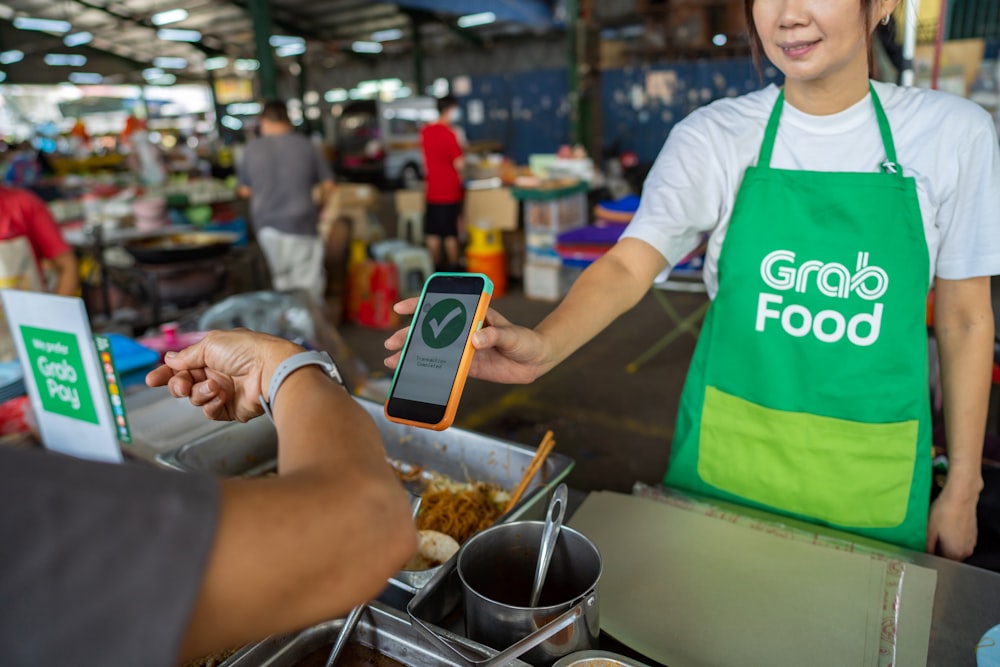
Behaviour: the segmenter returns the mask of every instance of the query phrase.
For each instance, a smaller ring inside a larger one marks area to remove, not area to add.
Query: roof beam
[[[92,3],[88,0],[71,0],[72,2],[88,9],[101,12],[118,20],[134,24],[151,30],[155,32],[157,28],[149,19],[140,19],[130,15]],[[199,43],[191,43],[192,47],[207,55],[212,56],[224,55],[223,51]]]

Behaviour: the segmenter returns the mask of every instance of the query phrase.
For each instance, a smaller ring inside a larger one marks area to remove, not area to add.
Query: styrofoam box
[[[587,223],[586,198],[585,193],[578,193],[570,196],[548,201],[524,201],[525,225],[530,230],[538,231],[561,232],[583,226]]]
[[[558,301],[566,294],[578,276],[582,273],[582,269],[563,266],[561,262],[544,260],[536,256],[531,256],[524,266],[523,288],[526,298],[544,301]]]

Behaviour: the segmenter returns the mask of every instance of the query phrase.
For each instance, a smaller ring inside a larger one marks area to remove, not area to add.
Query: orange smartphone
[[[494,286],[486,275],[475,273],[434,273],[426,281],[397,366],[384,410],[387,420],[434,430],[444,430],[453,423],[474,353],[471,336],[484,322]]]

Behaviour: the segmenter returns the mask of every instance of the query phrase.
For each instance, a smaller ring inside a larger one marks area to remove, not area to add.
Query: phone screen
[[[404,357],[400,360],[400,366],[390,398],[390,410],[400,416],[423,422],[433,423],[442,417],[450,396],[466,344],[472,329],[484,286],[482,279],[471,277],[435,277],[427,288],[419,310],[415,315]]]

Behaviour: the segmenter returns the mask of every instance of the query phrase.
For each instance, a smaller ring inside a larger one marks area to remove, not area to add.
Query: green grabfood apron
[[[879,173],[831,173],[772,169],[770,161],[784,99],[780,93],[766,130],[757,167],[746,169],[719,260],[719,287],[704,324],[682,396],[666,485],[833,526],[918,550],[925,548],[931,469],[931,444],[925,316],[929,260],[914,179],[903,176],[896,159],[890,128],[874,89],[870,90],[887,158]]]

